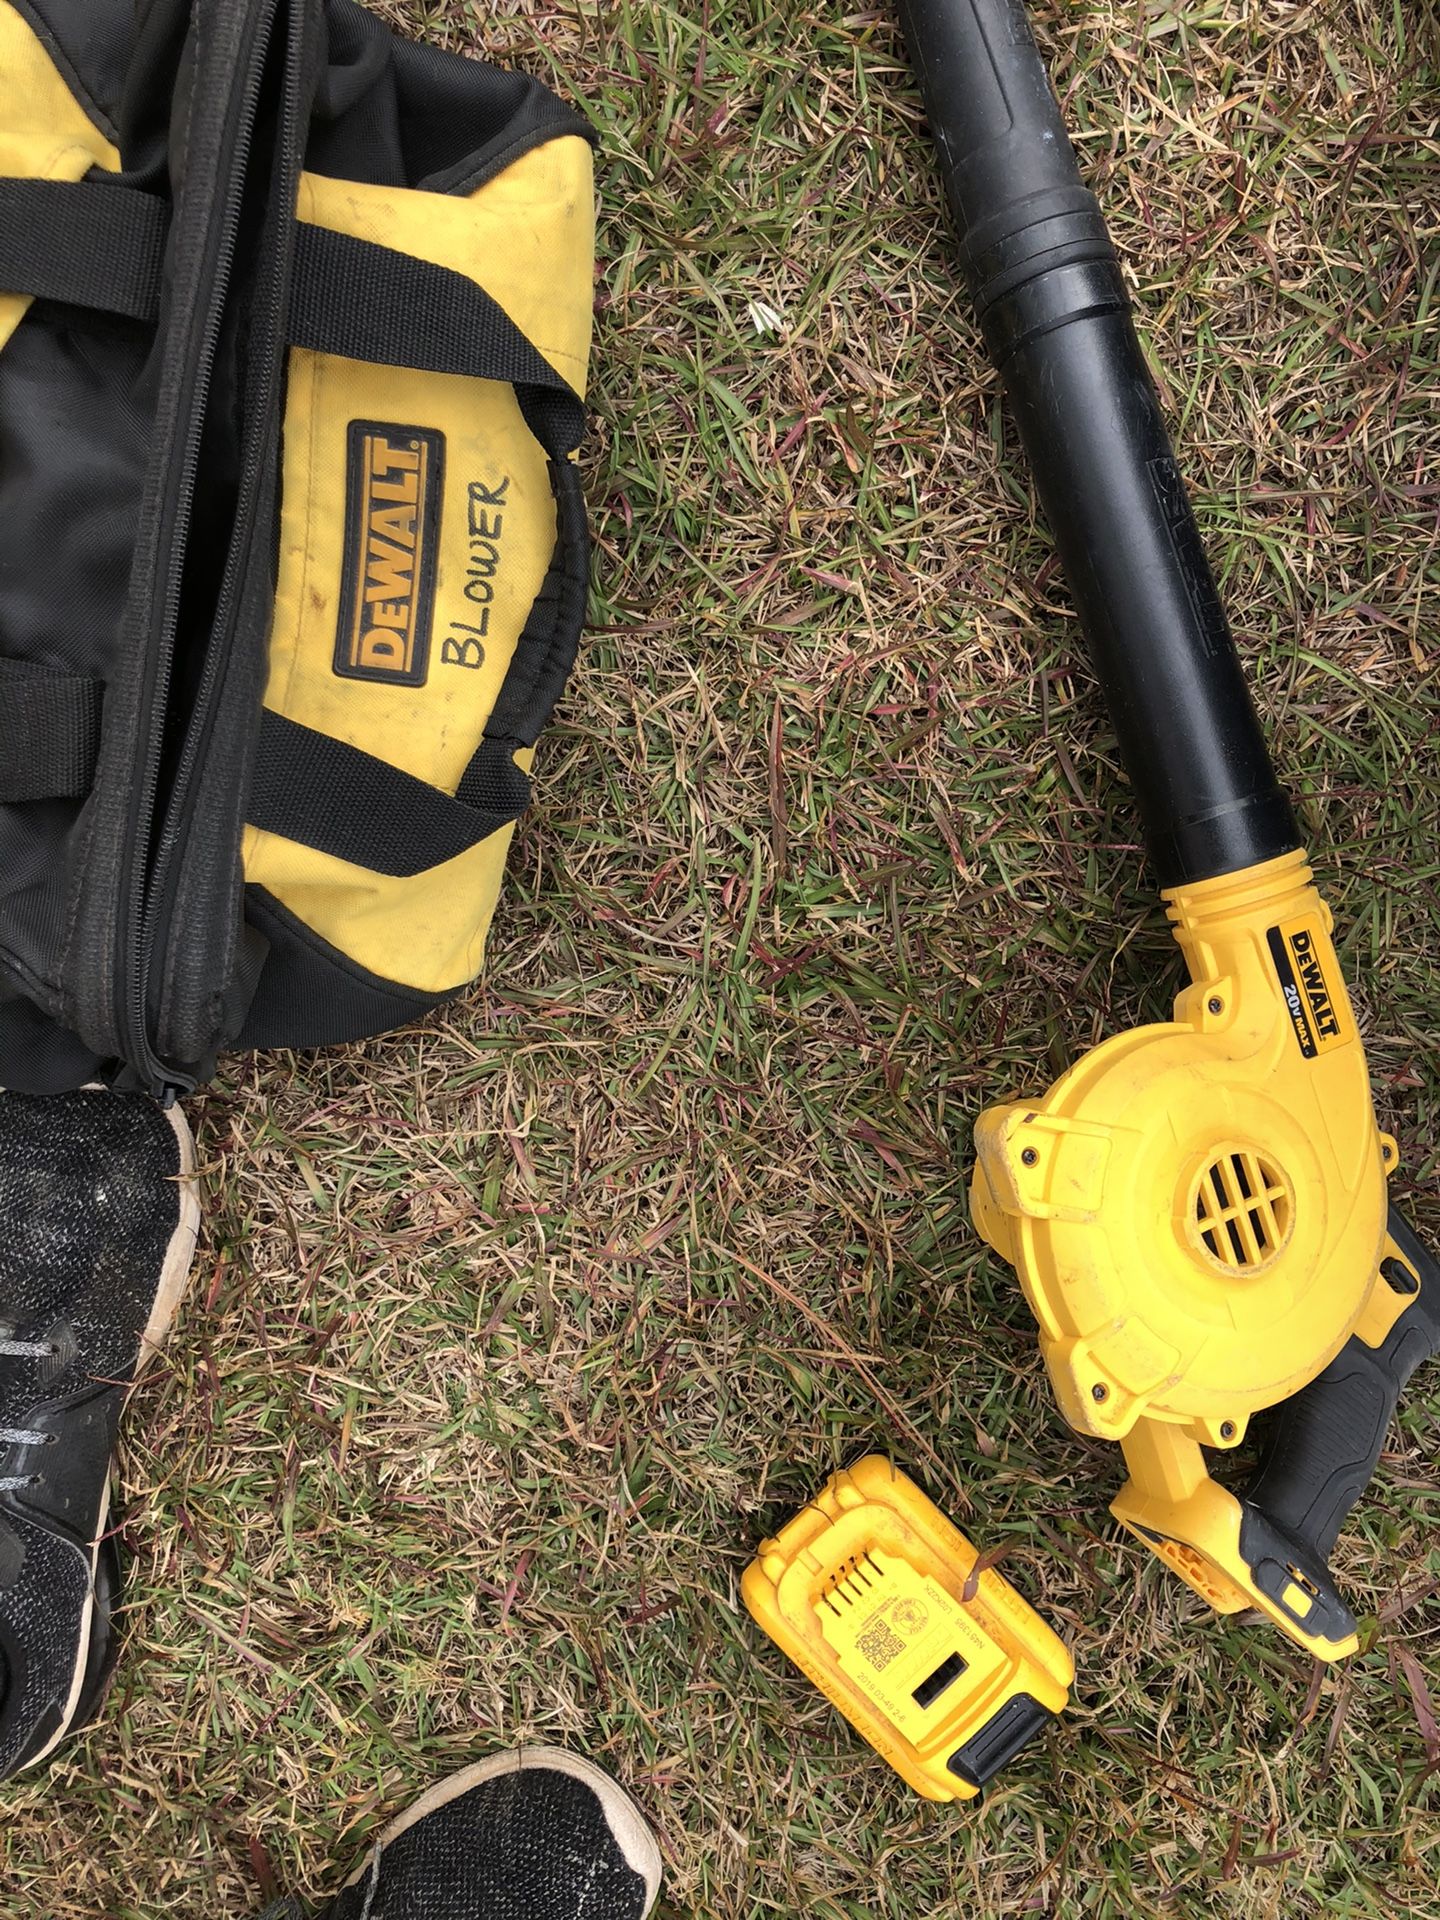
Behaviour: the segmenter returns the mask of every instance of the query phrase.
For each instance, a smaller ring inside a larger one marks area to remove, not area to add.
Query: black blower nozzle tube
[[[1160,886],[1170,887],[1242,869],[1297,848],[1300,837],[1264,742],[1134,328],[1124,282],[1096,198],[1083,186],[1060,112],[1019,0],[898,0],[961,240],[962,259],[988,347],[1002,373],[1134,787]]]

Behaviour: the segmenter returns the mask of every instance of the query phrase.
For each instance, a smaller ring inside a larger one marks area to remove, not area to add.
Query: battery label
[[[979,1628],[973,1614],[932,1578],[919,1575],[903,1561],[876,1549],[867,1554],[830,1592],[822,1610],[823,1631],[850,1677],[906,1738],[919,1738],[932,1708],[950,1713],[979,1694],[985,1701],[1006,1665],[1005,1655]]]

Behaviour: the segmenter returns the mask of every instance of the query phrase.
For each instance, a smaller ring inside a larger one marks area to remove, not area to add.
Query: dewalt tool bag
[[[98,1076],[165,1095],[196,1085],[224,1047],[339,1043],[406,1023],[475,977],[514,822],[528,804],[530,752],[573,663],[585,605],[588,536],[577,468],[592,304],[593,204],[589,126],[533,79],[401,39],[348,0],[0,0],[0,1086],[50,1092]]]

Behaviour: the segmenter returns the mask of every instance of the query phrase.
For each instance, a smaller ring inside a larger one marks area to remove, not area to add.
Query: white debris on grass
[[[748,301],[746,311],[757,335],[763,336],[769,334],[782,338],[786,330],[786,321],[783,313],[767,302],[757,299]]]

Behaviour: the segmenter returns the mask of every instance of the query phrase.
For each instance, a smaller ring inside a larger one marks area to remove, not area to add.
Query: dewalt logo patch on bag
[[[432,430],[368,421],[351,421],[348,432],[345,556],[334,669],[340,676],[415,686],[424,684],[428,673],[444,464],[444,435]]]

